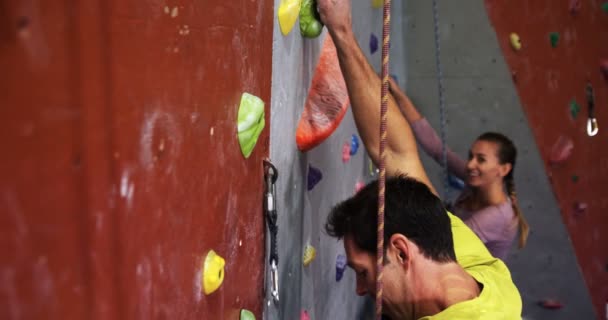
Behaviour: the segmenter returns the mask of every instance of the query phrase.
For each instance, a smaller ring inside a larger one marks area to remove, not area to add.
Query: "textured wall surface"
[[[515,85],[500,47],[507,49],[508,37],[503,31],[497,36],[489,19],[483,1],[477,0],[439,1],[441,48],[448,122],[447,139],[448,145],[463,157],[467,156],[468,149],[476,137],[486,131],[501,131],[513,140],[519,151],[515,173],[515,181],[520,205],[530,225],[531,231],[527,246],[521,252],[514,248],[507,262],[515,282],[521,292],[524,304],[523,316],[527,319],[591,319],[595,317],[589,294],[579,268],[569,235],[560,214],[560,210],[543,166],[546,150],[542,144],[538,145],[530,127],[555,126],[548,117],[538,123],[528,120],[518,96],[519,84]],[[407,66],[407,90],[414,102],[438,131],[440,126],[434,54],[432,6],[430,1],[407,1],[405,11]],[[521,15],[528,14],[535,20],[542,6],[551,7],[550,1],[539,1],[534,10],[522,9],[526,1],[493,1],[488,4],[497,7],[494,15],[502,17],[505,11],[513,12],[508,18],[509,23],[517,26],[521,21]],[[441,190],[443,185],[440,167],[429,157],[424,156],[423,161],[434,184]],[[567,99],[560,104],[552,103],[535,104],[534,107],[542,108],[546,114],[567,114]],[[559,311],[542,309],[536,302],[548,298],[557,299],[566,306]],[[548,103],[555,93],[548,92],[542,97],[537,93],[547,85],[542,81],[542,85],[529,85],[529,93]],[[521,77],[539,72],[540,65],[530,62],[521,66]],[[548,35],[544,32],[535,40],[524,39],[524,46],[532,45],[533,41],[550,49]],[[519,29],[531,30],[537,27],[518,25]],[[591,72],[596,72],[595,67],[585,66]],[[451,191],[452,198],[458,191]],[[582,88],[573,90],[581,93]]]
[[[250,159],[243,159],[236,137],[236,120],[239,101],[243,90],[259,96],[267,102],[267,122],[269,110],[272,50],[272,1],[250,1],[44,1],[0,1],[0,122],[0,142],[5,150],[0,163],[0,317],[4,319],[235,319],[240,308],[247,308],[262,316],[263,272],[262,158],[268,155],[268,127]],[[208,297],[201,292],[201,261],[211,248],[226,259],[224,286]]]
[[[325,33],[318,39],[310,40],[301,38],[297,25],[289,36],[283,36],[275,22],[273,53],[273,70],[270,150],[271,158],[280,172],[278,184],[279,240],[281,299],[280,305],[271,302],[267,289],[265,319],[298,319],[302,310],[306,310],[312,319],[363,319],[374,308],[355,295],[355,274],[348,269],[340,283],[335,280],[335,269],[336,255],[344,252],[342,243],[324,234],[323,227],[327,214],[334,205],[352,195],[357,181],[365,181],[370,178],[365,152],[362,146],[346,165],[342,160],[342,145],[357,133],[350,108],[337,131],[323,143],[307,153],[298,152],[295,142],[295,130],[306,99]],[[380,50],[372,55],[368,46],[372,31],[381,41],[382,11],[371,7],[371,1],[355,1],[353,11],[354,28],[361,47],[377,70],[380,66]],[[391,49],[394,55],[391,72],[400,76],[404,73],[403,44],[401,30],[402,4],[395,1],[393,11],[393,36]],[[324,176],[322,181],[309,193],[306,188],[307,169],[309,164],[321,169]],[[317,258],[307,267],[302,266],[302,252],[307,243],[313,245],[317,251]],[[276,0],[275,9],[280,3]]]
[[[535,138],[561,212],[561,217],[568,229],[584,279],[589,289],[597,314],[601,318],[606,316],[608,299],[608,230],[608,201],[606,188],[608,184],[608,131],[605,127],[608,123],[608,74],[604,77],[600,71],[600,59],[608,59],[608,7],[602,11],[601,5],[607,6],[606,1],[570,1],[581,5],[571,12],[567,2],[545,1],[486,1],[487,8],[500,40],[500,44],[512,73],[516,74],[516,86]],[[599,133],[591,138],[587,134],[587,120],[588,116],[585,89],[588,82],[595,90],[595,115],[599,124]],[[561,136],[573,142],[572,156],[558,166],[549,164],[552,148]],[[510,48],[507,35],[512,32],[519,33],[523,43],[522,50],[516,52]],[[557,33],[561,36],[556,47],[552,47],[549,40],[549,33]],[[571,114],[570,103],[575,100],[580,106],[580,111],[576,117]],[[586,210],[576,210],[577,203],[586,204]],[[565,295],[564,300],[567,305],[569,300]]]

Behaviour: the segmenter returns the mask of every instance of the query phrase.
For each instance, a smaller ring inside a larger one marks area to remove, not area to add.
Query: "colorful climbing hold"
[[[358,181],[355,185],[355,194],[359,192],[359,191],[365,187],[365,183],[361,181]]]
[[[559,309],[563,307],[563,304],[557,300],[553,299],[546,299],[538,302],[538,304],[542,307],[546,309]]]
[[[307,245],[304,251],[303,258],[303,264],[305,267],[307,266],[315,259],[316,255],[316,250],[313,246],[309,245]]]
[[[358,150],[359,146],[359,140],[356,134],[353,134],[351,137],[350,154],[351,156],[356,154]]]
[[[220,287],[223,282],[224,278],[224,272],[225,260],[220,256],[213,250],[210,250],[207,255],[203,263],[203,285],[204,293],[208,295],[216,291]]]
[[[605,1],[601,6],[603,12],[608,13],[608,1]]]
[[[560,36],[558,32],[552,32],[549,34],[550,42],[552,47],[555,48],[558,46]]]
[[[319,14],[317,10],[317,4],[315,0],[302,0],[299,16],[300,20],[300,31],[302,36],[309,38],[316,38],[321,34],[323,27]]]
[[[587,209],[588,207],[587,203],[583,202],[578,202],[578,201],[574,203],[574,209],[576,214],[580,214],[584,213]]]
[[[393,78],[393,79],[397,85],[399,85],[399,81],[397,75],[395,74],[391,74],[390,77]]]
[[[319,61],[314,74],[306,102],[296,130],[296,141],[299,150],[305,152],[313,148],[325,140],[328,136],[332,134],[339,125],[345,114],[349,104],[348,92],[344,80],[339,64],[337,56],[337,51],[331,37],[325,37],[324,43]]]
[[[310,164],[308,169],[307,186],[307,190],[310,191],[322,180],[323,176],[321,171],[311,165]]]
[[[307,311],[306,310],[302,310],[300,320],[310,320],[310,318]]]
[[[384,0],[372,0],[372,7],[376,9],[378,8],[382,8],[384,3]]]
[[[265,121],[264,102],[259,98],[251,94],[244,92],[241,98],[237,119],[237,134],[242,153],[246,159],[250,156],[265,125]]]
[[[351,146],[349,142],[345,142],[343,146],[342,153],[342,160],[345,164],[346,163],[350,160]]]
[[[278,17],[280,29],[283,35],[288,35],[292,29],[299,15],[301,6],[301,0],[282,0],[278,10]]]
[[[336,260],[336,274],[335,278],[338,283],[342,278],[347,265],[347,260],[345,255],[339,254],[338,253]]]
[[[581,1],[579,0],[570,0],[569,5],[569,12],[573,15],[575,15],[580,11],[581,7]]]
[[[510,36],[510,41],[511,45],[514,50],[518,51],[521,49],[522,45],[521,40],[518,34],[514,33],[511,33]]]
[[[603,75],[605,80],[608,81],[608,59],[602,59],[600,63],[600,70]]]
[[[378,49],[378,39],[373,33],[370,35],[369,46],[371,54],[374,54]]]
[[[552,148],[549,160],[550,164],[555,165],[563,163],[571,156],[574,145],[572,140],[568,137],[562,135],[557,139]]]
[[[574,98],[573,98],[570,103],[569,107],[572,118],[575,119],[580,111],[580,106]]]
[[[463,190],[465,186],[465,184],[462,180],[457,177],[450,174],[449,176],[448,174],[448,180],[450,187],[451,187],[458,190]]]
[[[245,309],[242,309],[240,313],[240,320],[254,320],[256,319],[254,314],[250,311]]]
[[[575,183],[579,181],[579,177],[576,175],[572,175],[571,180]]]

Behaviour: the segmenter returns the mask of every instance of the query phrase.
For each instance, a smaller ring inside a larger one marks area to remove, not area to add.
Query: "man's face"
[[[369,295],[374,298],[375,294],[376,268],[375,256],[358,248],[351,236],[346,236],[344,239],[344,245],[347,257],[348,266],[356,272],[356,293],[360,296]]]
[[[383,272],[383,306],[385,314],[391,314],[391,311],[405,309],[410,311],[412,301],[408,284],[407,273],[399,259],[398,252],[390,246],[387,250]],[[349,267],[355,271],[356,275],[356,293],[361,296],[368,295],[375,299],[376,289],[376,260],[374,255],[360,249],[356,244],[351,236],[346,236],[344,239],[344,245],[347,257]]]

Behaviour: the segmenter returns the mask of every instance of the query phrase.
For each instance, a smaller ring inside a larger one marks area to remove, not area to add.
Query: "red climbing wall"
[[[545,167],[561,209],[563,220],[567,227],[598,315],[603,315],[608,297],[608,214],[608,199],[606,191],[608,184],[608,78],[603,78],[600,69],[600,61],[608,58],[608,13],[601,9],[606,0],[570,1],[538,0],[534,1],[518,0],[486,0],[486,6],[512,74],[522,103],[533,131],[540,152],[546,162]],[[595,92],[595,111],[599,126],[599,133],[593,137],[587,136],[587,106],[585,88],[589,81]],[[561,136],[573,142],[572,155],[561,164],[550,164],[549,160],[553,146]],[[513,31],[521,37],[522,47],[518,52],[511,47],[509,36]],[[580,111],[575,118],[571,112],[570,105],[574,98],[580,106]],[[549,36],[556,31],[560,36],[556,47],[552,47]],[[577,210],[578,203],[587,205],[587,210]]]
[[[264,222],[261,207],[263,183],[261,159],[268,154],[268,125],[259,142],[249,160],[242,157],[236,137],[237,106],[244,90],[265,100],[267,124],[269,120],[273,5],[272,0],[244,1],[205,0],[155,1],[114,0],[56,1],[0,1],[0,144],[3,150],[0,165],[0,319],[238,319],[239,308],[248,308],[261,317],[263,289]],[[211,248],[226,259],[224,286],[208,297],[201,292],[200,262]]]

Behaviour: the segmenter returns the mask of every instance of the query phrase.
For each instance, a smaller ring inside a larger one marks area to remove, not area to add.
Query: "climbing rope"
[[[385,152],[387,133],[387,114],[389,94],[388,92],[389,78],[389,54],[390,32],[390,16],[391,0],[384,0],[383,17],[383,34],[382,57],[382,79],[381,102],[380,144],[379,179],[378,220],[377,229],[377,267],[376,290],[376,319],[381,320],[382,316],[382,303],[383,285],[382,281],[383,273],[384,235],[385,189],[386,176],[385,157]]]
[[[433,0],[434,35],[435,47],[436,49],[435,56],[438,84],[438,91],[440,111],[440,134],[442,142],[442,162],[444,177],[444,192],[443,199],[446,203],[449,199],[449,174],[447,160],[446,131],[446,121],[447,117],[446,113],[443,82],[443,75],[441,61],[440,57],[441,53],[438,8],[437,0]]]

